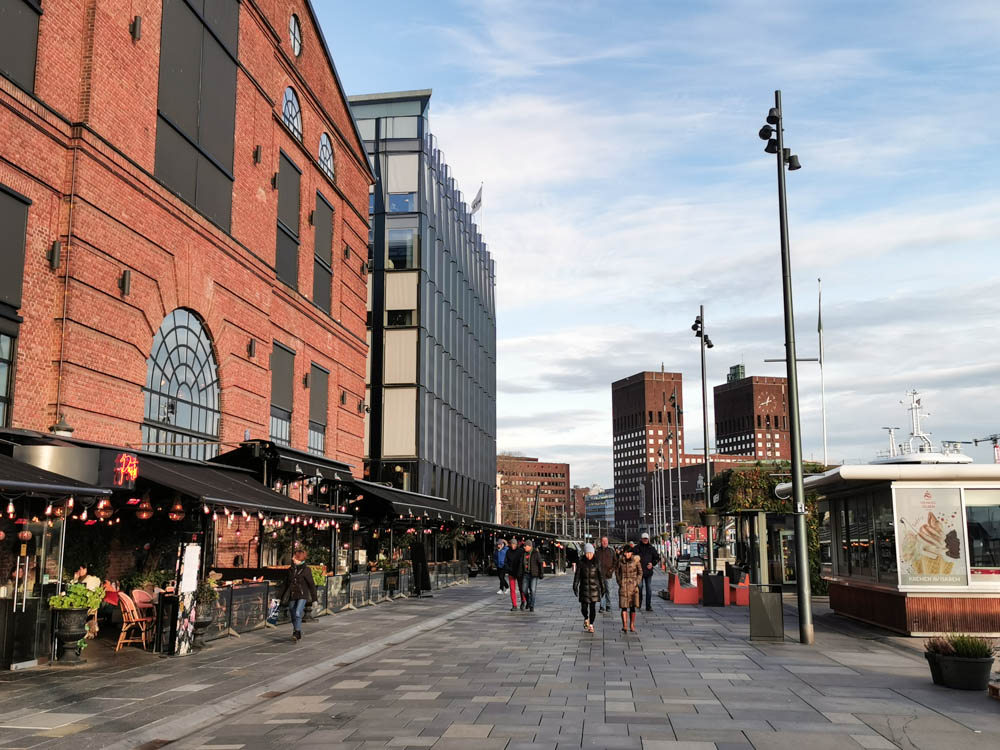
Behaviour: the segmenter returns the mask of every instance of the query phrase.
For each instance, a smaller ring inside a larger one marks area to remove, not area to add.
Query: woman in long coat
[[[581,605],[581,609],[584,619],[584,629],[590,633],[594,632],[594,622],[596,618],[596,604],[603,598],[607,585],[595,555],[595,550],[593,545],[589,543],[584,546],[584,557],[578,561],[573,582],[573,589]]]
[[[616,567],[616,578],[618,585],[622,622],[622,632],[627,632],[627,628],[636,633],[635,621],[636,615],[636,609],[639,605],[639,589],[642,579],[642,567],[638,558],[634,553],[633,545],[630,541],[625,547]]]

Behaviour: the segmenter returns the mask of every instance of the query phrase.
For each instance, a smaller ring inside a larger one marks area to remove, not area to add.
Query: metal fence
[[[306,618],[311,619],[349,609],[372,605],[411,595],[414,582],[412,569],[408,567],[393,571],[385,571],[327,576],[325,586],[317,586],[317,602],[307,610]],[[215,618],[204,633],[206,641],[232,636],[262,628],[267,625],[266,619],[271,600],[276,597],[281,586],[280,582],[266,580],[219,587],[217,600],[214,606]],[[429,564],[429,573],[432,591],[469,581],[467,563],[459,562]],[[277,624],[290,622],[287,604],[279,608]]]

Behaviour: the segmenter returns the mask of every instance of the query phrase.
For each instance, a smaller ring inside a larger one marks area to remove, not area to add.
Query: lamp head
[[[761,140],[766,141],[770,139],[773,132],[773,128],[769,125],[763,125],[758,134]]]
[[[787,166],[790,171],[795,171],[801,168],[801,164],[797,155],[791,155],[787,160]]]
[[[706,335],[704,338],[705,346],[710,349],[714,346],[712,342],[708,336]]]
[[[767,124],[776,125],[780,122],[780,115],[777,109],[773,107],[769,109],[766,119]]]
[[[777,154],[778,150],[777,141],[772,138],[768,140],[767,144],[764,149],[766,153],[773,154]]]

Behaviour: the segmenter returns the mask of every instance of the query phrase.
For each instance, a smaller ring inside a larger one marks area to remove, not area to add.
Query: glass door
[[[63,524],[62,520],[54,520],[51,527],[47,521],[18,523],[4,541],[6,555],[14,564],[6,582],[2,605],[4,609],[3,662],[12,669],[24,668],[48,661],[51,650],[51,621],[47,599],[61,590],[60,561]]]
[[[782,572],[782,584],[796,584],[796,562],[794,538],[794,532],[789,530],[780,530],[780,545]]]

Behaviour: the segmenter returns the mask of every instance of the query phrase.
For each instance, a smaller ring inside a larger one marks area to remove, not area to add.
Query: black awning
[[[351,480],[343,484],[350,491],[354,491],[365,496],[366,499],[374,499],[389,506],[386,510],[397,516],[406,516],[425,517],[432,520],[473,521],[474,517],[455,508],[453,504],[446,499],[400,490],[383,485],[360,480]]]
[[[279,474],[300,477],[320,477],[328,481],[337,481],[351,478],[351,466],[343,462],[278,445],[272,441],[260,440],[242,442],[239,447],[210,459],[210,463],[215,463],[251,469],[258,471],[265,462],[268,467],[268,477],[272,478]]]
[[[98,488],[68,477],[41,469],[8,456],[0,455],[0,491],[8,492],[31,493],[42,495],[69,495],[92,496],[111,495],[111,490]]]
[[[508,526],[482,522],[477,524],[489,531],[495,531],[517,537],[522,539],[528,537],[552,540],[556,540],[556,534],[548,532],[538,531],[525,529],[518,527]]]
[[[200,462],[151,456],[147,454],[142,457],[139,479],[162,485],[204,503],[226,505],[278,514],[284,514],[347,520],[350,516],[328,510],[312,504],[299,502],[271,490],[258,482],[246,471],[222,466],[213,466]]]

